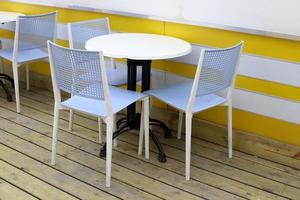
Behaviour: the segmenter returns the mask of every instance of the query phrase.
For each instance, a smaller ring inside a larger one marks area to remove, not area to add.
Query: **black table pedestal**
[[[142,92],[146,91],[150,89],[151,69],[151,60],[135,60],[127,59],[128,71],[128,90],[136,91],[136,82],[137,66],[142,66]],[[127,117],[119,120],[117,123],[117,129],[113,135],[113,139],[117,138],[120,135],[128,131],[133,130],[138,130],[140,127],[140,114],[136,112],[136,104],[134,103],[127,107]],[[149,130],[149,134],[152,139],[157,147],[159,152],[158,160],[161,162],[166,162],[166,156],[162,147],[157,137],[153,134],[152,130]],[[171,132],[169,128],[162,122],[158,120],[153,119],[149,118],[149,125],[159,127],[163,129],[164,133],[167,138],[171,137]],[[101,147],[100,153],[100,157],[106,157],[106,142],[102,148]]]
[[[7,86],[2,80],[8,80],[11,84],[14,89],[14,83],[13,79],[9,76],[5,74],[0,73],[0,79],[3,79],[1,80],[0,81],[0,86],[2,87],[6,94],[7,101],[11,102],[12,101],[13,101],[12,97]]]

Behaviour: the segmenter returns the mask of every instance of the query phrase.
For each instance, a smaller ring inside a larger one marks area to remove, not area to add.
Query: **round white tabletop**
[[[18,16],[24,16],[24,14],[20,13],[12,12],[0,11],[0,23],[5,23],[9,22],[16,21]]]
[[[134,60],[151,60],[168,59],[183,56],[189,54],[191,51],[191,45],[187,42],[183,40],[172,37],[160,35],[153,34],[133,33],[116,33],[92,38],[86,42],[85,49],[92,51],[99,51],[103,52],[104,56],[114,58],[126,58]]]

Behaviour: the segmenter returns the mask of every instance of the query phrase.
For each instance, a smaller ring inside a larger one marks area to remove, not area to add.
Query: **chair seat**
[[[118,67],[114,68],[111,66],[111,62],[106,62],[107,69],[106,67],[107,76],[109,84],[110,85],[117,86],[126,85],[127,83],[127,68],[122,67]],[[137,81],[140,81],[142,77],[142,73],[140,69],[138,69],[137,72]]]
[[[23,50],[18,52],[18,57],[17,62],[20,63],[25,63],[30,61],[39,60],[43,59],[48,58],[48,54],[46,50],[42,48],[34,48],[36,49]],[[0,50],[0,57],[2,57],[10,61],[14,60],[13,59],[13,48],[7,48],[9,49],[4,49]]]
[[[61,103],[64,107],[82,112],[89,114],[104,117],[108,116],[107,115],[105,105],[105,100],[93,99],[80,96],[74,96]],[[146,97],[146,95],[144,94],[119,88],[110,85],[109,89],[111,102],[112,110],[113,113],[117,113],[131,104]]]
[[[167,86],[156,89],[145,91],[144,93],[154,97],[180,110],[185,112],[186,111],[191,92],[193,81],[189,81],[181,83],[180,83]],[[207,95],[196,97],[194,105],[191,112],[196,113],[205,110],[218,105],[222,104],[226,102],[226,99],[217,95],[213,94],[208,94],[210,95]]]

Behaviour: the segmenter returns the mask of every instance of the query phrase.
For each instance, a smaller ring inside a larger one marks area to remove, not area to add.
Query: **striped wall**
[[[166,61],[159,61],[153,63],[156,70],[152,73],[153,87],[185,80],[185,79],[193,76],[201,48],[207,47],[212,48],[229,46],[234,44],[241,40],[245,40],[245,49],[241,59],[241,63],[234,93],[234,127],[243,130],[286,142],[293,144],[300,145],[300,102],[300,42],[232,32],[193,26],[127,17],[95,13],[85,12],[39,6],[34,6],[11,3],[1,3],[1,9],[22,12],[26,14],[31,14],[47,12],[54,10],[59,10],[59,18],[58,37],[61,41],[67,39],[65,22],[82,20],[108,16],[110,18],[113,31],[130,32],[146,32],[170,35],[181,38],[193,43],[193,51],[190,55],[179,58]],[[226,114],[224,108],[220,107],[198,114],[197,117],[222,124],[226,124]],[[36,65],[32,68],[41,73],[48,74],[50,70],[43,66],[46,69],[38,69]],[[7,31],[0,31],[0,37],[8,38],[12,35]],[[12,25],[0,25],[1,29],[12,30]],[[11,45],[11,39],[4,39],[4,46]],[[120,67],[126,67],[124,64],[120,63]]]

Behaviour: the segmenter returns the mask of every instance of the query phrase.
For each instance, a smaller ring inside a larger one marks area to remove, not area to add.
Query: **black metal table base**
[[[136,79],[137,75],[137,66],[142,66],[142,92],[146,91],[150,89],[151,67],[151,60],[136,60],[128,59],[127,62],[128,75],[127,80],[127,84],[128,90],[136,91],[137,81]],[[140,127],[140,114],[136,112],[136,104],[134,103],[127,107],[127,117],[118,121],[117,124],[117,131],[113,135],[114,139],[120,135],[130,130],[138,130]],[[161,162],[166,162],[166,156],[162,147],[157,137],[153,134],[152,130],[149,130],[150,137],[151,137],[158,149],[159,153],[158,160]],[[166,137],[168,138],[171,137],[171,132],[169,128],[163,123],[158,120],[150,119],[149,125],[159,127],[163,129]],[[101,149],[100,153],[100,157],[104,158],[106,155],[106,143]]]
[[[124,117],[117,121],[117,129],[118,129],[124,124],[128,124],[128,126],[132,129],[139,129],[140,123],[140,115],[141,114],[137,113],[134,119],[135,123],[131,123],[131,124],[126,121],[128,121],[127,118]],[[162,122],[158,120],[151,118],[149,120],[149,125],[158,127],[159,128],[163,129],[165,138],[170,138],[172,137],[171,130]]]
[[[131,130],[138,130],[140,127],[140,114],[138,113],[137,112],[132,120],[127,120],[127,118],[123,118],[118,121],[117,124],[117,131],[115,131],[113,135],[113,139],[117,138],[120,135]],[[149,134],[151,138],[155,144],[158,150],[158,160],[161,162],[166,162],[166,155],[158,139],[151,129],[149,129]],[[172,137],[170,129],[163,123],[158,120],[152,119],[150,119],[150,121],[149,125],[156,126],[162,128],[164,131],[165,137],[168,138]],[[101,147],[100,155],[101,159],[106,157],[106,142],[102,148]]]
[[[13,102],[12,95],[10,93],[10,92],[6,84],[2,80],[6,80],[10,82],[13,88],[14,88],[14,83],[13,79],[9,76],[5,74],[1,74],[0,72],[0,79],[3,79],[1,80],[0,80],[0,86],[2,87],[6,94],[7,101],[11,102],[12,100]]]

